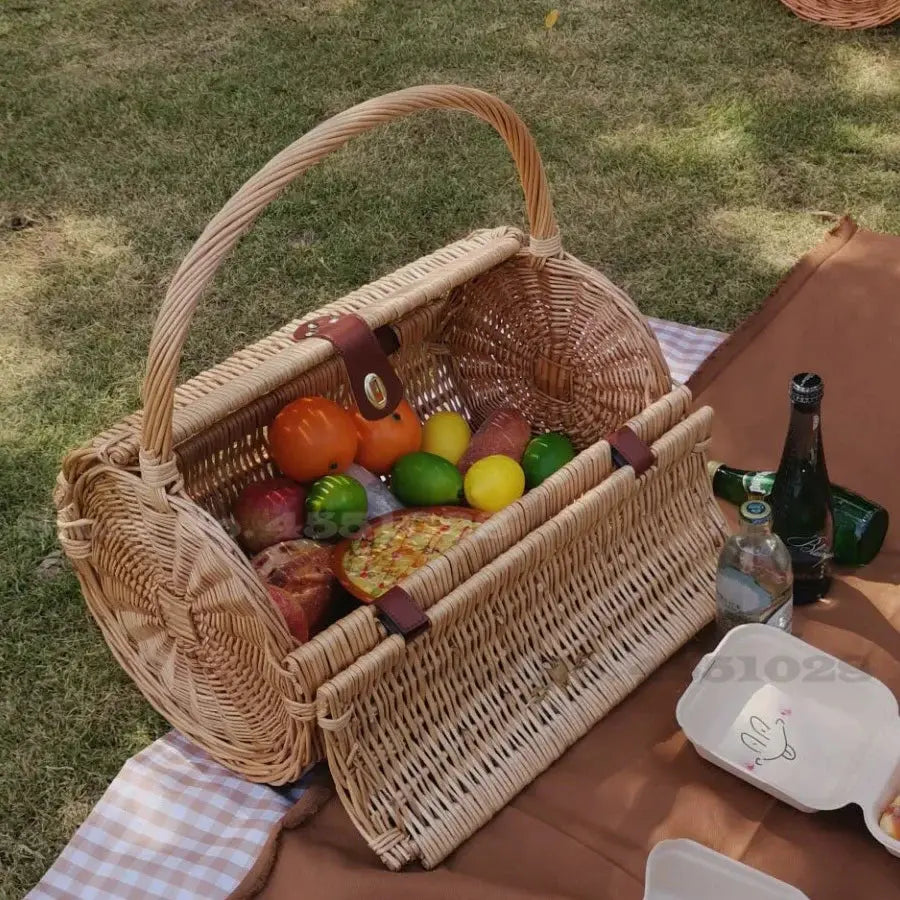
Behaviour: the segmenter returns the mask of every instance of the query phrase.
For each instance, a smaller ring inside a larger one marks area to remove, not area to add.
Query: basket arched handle
[[[206,227],[181,264],[168,289],[151,338],[146,375],[142,392],[144,407],[141,438],[141,466],[156,467],[171,460],[172,420],[175,388],[182,349],[199,299],[225,257],[268,204],[277,197],[294,179],[354,137],[379,125],[425,109],[453,109],[466,111],[489,123],[503,138],[515,162],[525,198],[531,238],[530,249],[535,256],[544,258],[561,254],[562,250],[549,191],[539,152],[525,124],[509,105],[488,93],[468,87],[448,85],[425,85],[397,91],[359,104],[322,123],[280,152],[238,190]]]

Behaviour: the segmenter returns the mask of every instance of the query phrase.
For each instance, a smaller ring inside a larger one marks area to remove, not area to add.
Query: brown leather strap
[[[389,632],[393,634],[399,634],[409,641],[414,639],[426,631],[430,626],[430,621],[408,593],[403,588],[393,587],[373,602],[379,612],[379,616]]]
[[[318,337],[328,340],[342,356],[348,375],[352,392],[358,409],[367,420],[382,419],[394,411],[403,398],[403,385],[394,371],[382,345],[390,346],[389,335],[383,335],[380,341],[361,317],[354,314],[337,316],[323,316],[302,324],[295,332],[294,339],[299,341],[311,337]]]
[[[655,460],[652,451],[648,445],[643,441],[627,426],[624,426],[617,431],[607,436],[606,440],[611,445],[613,461],[618,469],[629,464],[633,469],[637,478],[653,465]]]
[[[397,333],[393,327],[389,325],[384,325],[375,329],[374,334],[383,352],[389,356],[396,352],[399,348],[400,344],[399,338]]]

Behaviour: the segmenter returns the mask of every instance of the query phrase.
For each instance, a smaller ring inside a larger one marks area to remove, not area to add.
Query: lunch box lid
[[[694,670],[693,680],[680,699],[676,711],[677,722],[701,756],[804,812],[833,809],[857,802],[863,809],[869,830],[891,852],[900,857],[900,842],[889,837],[877,824],[882,809],[900,790],[900,718],[897,700],[885,684],[858,669],[777,628],[760,624],[747,624],[728,632],[713,652],[705,656]]]
[[[644,900],[762,900],[808,900],[805,894],[794,887],[691,840],[674,839],[660,842],[652,850],[647,861]]]

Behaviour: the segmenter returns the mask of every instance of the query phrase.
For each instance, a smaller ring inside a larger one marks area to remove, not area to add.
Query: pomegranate
[[[338,584],[331,567],[331,548],[310,540],[303,539],[281,543],[266,549],[252,559],[251,563],[264,583],[277,606],[282,610],[291,632],[301,642],[308,638],[300,636],[302,629],[295,630],[291,623],[297,615],[302,615],[308,636],[316,633],[322,626],[330,609]],[[286,606],[290,611],[290,617],[285,611]]]
[[[271,600],[282,614],[292,636],[300,643],[306,642],[309,637],[309,628],[305,611],[287,591],[273,585],[266,585]]]
[[[239,529],[238,540],[251,554],[277,543],[301,537],[305,521],[305,508],[306,492],[303,487],[286,478],[273,478],[249,484],[240,494],[233,508],[233,513]]]

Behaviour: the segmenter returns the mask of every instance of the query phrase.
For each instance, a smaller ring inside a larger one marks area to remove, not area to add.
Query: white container
[[[694,670],[693,681],[678,702],[675,718],[700,755],[803,812],[835,809],[854,803],[862,807],[868,831],[892,854],[900,857],[900,842],[884,832],[878,824],[881,813],[900,790],[900,715],[896,698],[882,682],[784,632],[766,625],[748,624],[728,632],[714,652],[705,656]]]
[[[727,857],[691,840],[678,839],[662,841],[653,848],[647,860],[644,900],[808,900],[805,894],[784,882]]]

